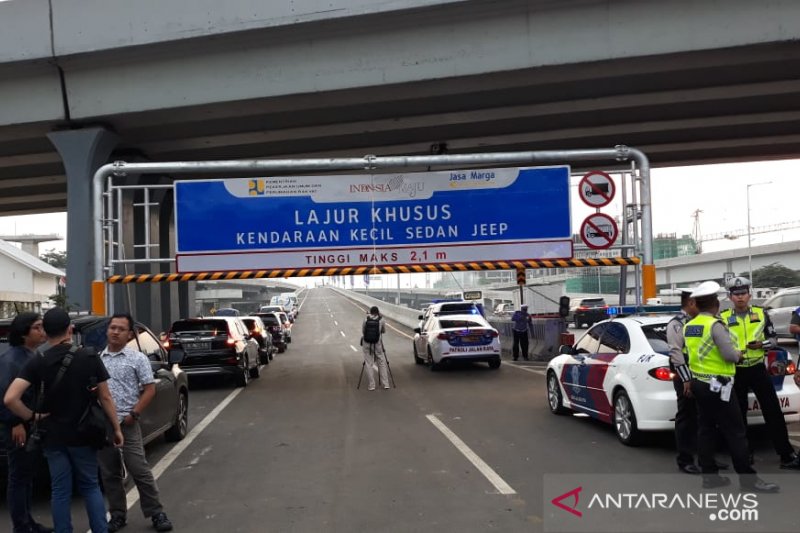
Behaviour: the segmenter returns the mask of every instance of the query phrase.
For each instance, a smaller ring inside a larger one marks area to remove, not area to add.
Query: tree
[[[769,287],[782,288],[796,286],[800,285],[800,273],[797,272],[777,263],[772,264],[762,267],[754,271],[752,281],[754,287],[761,287],[759,288]]]
[[[67,256],[66,251],[59,251],[52,249],[45,252],[40,255],[40,259],[44,261],[54,267],[62,270],[66,270],[67,262]]]

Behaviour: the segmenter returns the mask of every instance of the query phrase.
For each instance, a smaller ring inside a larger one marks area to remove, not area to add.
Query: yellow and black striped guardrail
[[[531,268],[562,268],[635,265],[640,263],[640,257],[613,257],[612,258],[506,261],[491,261],[438,264],[405,265],[395,266],[374,266],[311,268],[264,270],[255,270],[231,272],[170,273],[150,274],[114,275],[106,279],[107,283],[144,283],[249,279],[346,275],[441,272],[491,270],[507,270]]]

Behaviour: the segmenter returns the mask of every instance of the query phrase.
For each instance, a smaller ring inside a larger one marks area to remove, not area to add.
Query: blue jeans
[[[107,533],[106,511],[103,496],[99,486],[98,477],[98,466],[95,449],[87,447],[56,447],[43,449],[48,462],[51,478],[51,509],[56,533],[73,533],[70,510],[73,481],[73,475],[77,482],[77,487],[84,501],[92,533]]]
[[[15,533],[28,532],[37,526],[31,514],[33,482],[36,466],[41,457],[41,453],[26,452],[24,448],[17,447],[11,438],[11,431],[3,428],[2,433],[3,444],[7,451],[8,467],[7,490],[7,502],[11,519],[13,532]]]

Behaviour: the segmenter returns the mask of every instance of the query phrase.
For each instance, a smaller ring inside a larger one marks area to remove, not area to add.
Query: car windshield
[[[255,319],[249,318],[251,319],[246,318],[242,319],[242,320],[250,331],[256,328],[256,324]]]
[[[598,299],[583,299],[581,302],[581,306],[588,307],[600,307],[605,306],[605,302],[604,299],[600,298]]]
[[[258,314],[259,318],[261,318],[265,325],[269,326],[270,325],[279,325],[279,322],[277,317],[273,314]]]
[[[217,332],[226,333],[228,330],[226,321],[222,320],[193,320],[191,321],[178,321],[173,324],[172,329],[172,333],[195,332],[214,332],[215,335]]]
[[[484,325],[478,322],[466,320],[440,320],[439,322],[441,329],[460,328],[469,328],[484,327]]]
[[[666,338],[666,324],[656,324],[652,325],[642,326],[642,330],[652,349],[656,352],[665,355],[669,355],[669,345]]]

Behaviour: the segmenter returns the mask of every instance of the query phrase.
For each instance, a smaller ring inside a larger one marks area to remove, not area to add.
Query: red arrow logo
[[[561,509],[580,517],[582,517],[582,512],[577,509],[579,501],[579,495],[582,490],[582,487],[578,487],[555,498],[550,502]],[[571,497],[574,499],[573,504],[569,506],[561,502]]]

